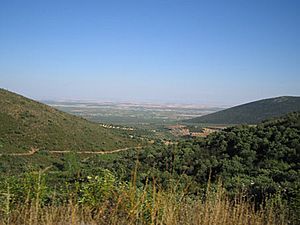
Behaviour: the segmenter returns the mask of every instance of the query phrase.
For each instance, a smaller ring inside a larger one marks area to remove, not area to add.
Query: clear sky
[[[286,95],[300,95],[300,0],[219,0],[196,1],[186,0],[140,0],[134,1],[126,0],[80,0],[36,0],[0,0],[0,87],[11,90],[35,99],[57,99],[105,100],[169,102],[232,105],[268,97]]]

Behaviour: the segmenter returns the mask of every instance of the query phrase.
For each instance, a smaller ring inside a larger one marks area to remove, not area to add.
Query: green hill
[[[196,123],[219,124],[255,124],[267,119],[284,115],[291,112],[295,112],[300,111],[300,97],[283,96],[274,98],[260,100],[237,106],[210,114],[184,121],[190,123]]]
[[[129,136],[125,131],[119,131],[111,129],[106,129],[95,123],[90,122],[82,118],[71,115],[57,110],[44,104],[34,101],[3,89],[0,89],[0,153],[28,152],[32,148],[38,148],[41,150],[66,150],[79,151],[108,150],[138,145]]]

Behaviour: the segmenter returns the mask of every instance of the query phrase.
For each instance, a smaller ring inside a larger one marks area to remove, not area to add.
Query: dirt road
[[[119,152],[124,151],[131,149],[140,149],[146,146],[137,146],[135,147],[130,147],[117,149],[104,151],[81,151],[77,152],[68,150],[63,150],[65,151],[59,150],[47,151],[47,153],[52,154],[63,154],[67,153],[74,152],[78,154],[110,154]],[[28,152],[22,153],[16,153],[0,154],[0,156],[4,155],[15,156],[29,156],[33,155],[39,151],[39,149],[37,148],[30,148],[32,149]]]
[[[139,146],[137,147],[130,147],[118,149],[106,151],[83,151],[75,152],[78,154],[110,154],[119,152],[124,151],[131,149],[140,149],[146,146]],[[54,153],[62,154],[71,152],[73,152],[68,150],[64,151],[59,151],[53,150],[55,151],[48,151],[48,153],[49,153],[56,154]]]

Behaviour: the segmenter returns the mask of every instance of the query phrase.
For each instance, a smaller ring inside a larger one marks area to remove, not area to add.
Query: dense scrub
[[[70,222],[70,224],[194,224],[216,224],[221,221],[226,224],[299,224],[300,196],[300,113],[294,113],[285,117],[264,122],[256,126],[240,126],[232,127],[211,135],[204,139],[188,139],[168,145],[159,141],[141,150],[131,150],[109,155],[85,156],[70,153],[53,160],[49,167],[41,169],[34,168],[32,172],[13,174],[9,168],[2,172],[0,179],[1,206],[2,224],[8,221],[12,224],[56,224]],[[35,156],[42,158],[45,153],[41,152]]]
[[[101,164],[107,168],[117,171],[118,174],[128,174],[133,169],[134,165],[133,160],[138,160],[140,165],[139,181],[144,184],[148,177],[153,177],[165,187],[169,185],[168,181],[173,179],[182,181],[180,183],[189,183],[189,192],[198,194],[202,192],[209,177],[214,184],[220,178],[223,182],[228,194],[233,196],[240,191],[245,191],[247,197],[257,204],[260,204],[266,197],[278,195],[287,203],[294,217],[296,217],[300,209],[300,113],[293,113],[283,118],[267,121],[256,126],[242,126],[232,127],[218,133],[212,134],[208,138],[183,141],[171,146],[165,146],[159,143],[136,154],[132,152],[126,152],[122,157],[109,160],[100,158],[89,161],[94,168]],[[299,217],[294,219],[299,221]],[[127,169],[127,173],[123,171]]]
[[[275,198],[267,200],[257,209],[240,193],[230,199],[227,195],[225,190],[220,183],[216,186],[212,186],[208,182],[204,196],[191,196],[185,189],[181,189],[178,182],[173,183],[172,188],[162,189],[154,182],[148,182],[142,187],[136,186],[136,171],[130,182],[125,182],[118,179],[108,170],[100,170],[97,176],[89,176],[79,179],[66,179],[64,183],[57,187],[49,186],[49,178],[51,174],[43,172],[33,173],[26,173],[17,179],[10,178],[1,183],[0,214],[0,224],[30,224],[34,225],[73,224],[146,224],[182,225],[210,224],[230,225],[235,224],[255,224],[259,225],[268,224],[280,225],[288,223],[288,219],[280,200]]]
[[[108,129],[101,127],[98,123],[93,123],[82,118],[65,113],[48,106],[8,91],[0,89],[0,153],[28,152],[32,148],[44,149],[49,151],[54,150],[71,150],[75,151],[86,150],[108,150],[136,145],[138,141],[131,139],[127,133],[113,129]]]
[[[206,115],[188,120],[187,122],[192,123],[221,124],[256,124],[264,120],[269,119],[275,117],[282,116],[289,113],[300,111],[300,97],[286,96],[280,97],[265,99],[237,106],[227,109]]]

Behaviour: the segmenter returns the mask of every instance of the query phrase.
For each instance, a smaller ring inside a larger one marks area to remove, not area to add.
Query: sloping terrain
[[[136,146],[137,142],[131,139],[126,131],[121,131],[104,128],[98,124],[90,122],[82,118],[71,115],[60,111],[41,103],[40,103],[0,88],[0,153],[28,152],[33,148],[37,148],[41,150],[49,150],[92,151],[101,151]]]
[[[186,122],[191,123],[223,124],[255,124],[267,119],[268,119],[284,115],[288,113],[300,111],[300,97],[284,96],[273,98],[260,100],[237,106],[227,109],[210,114],[184,121]]]

